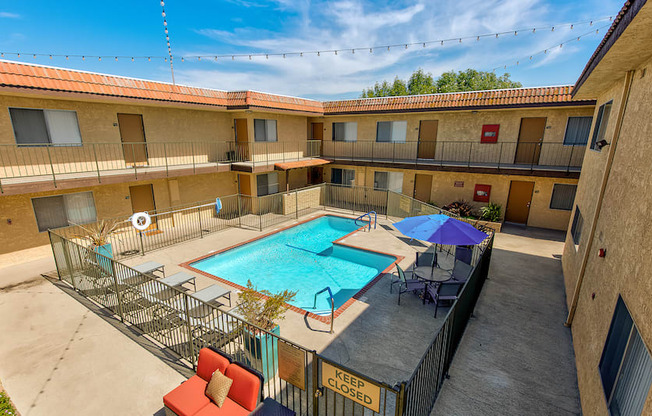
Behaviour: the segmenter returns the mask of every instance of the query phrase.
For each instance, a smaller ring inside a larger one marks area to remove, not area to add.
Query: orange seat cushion
[[[210,381],[211,377],[215,370],[219,369],[222,374],[225,374],[226,369],[230,363],[228,359],[208,348],[202,348],[199,353],[197,371],[197,375],[207,382]]]
[[[210,403],[210,404],[204,407],[198,412],[194,415],[197,416],[244,416],[249,415],[250,411],[246,409],[227,397],[222,407],[218,408],[214,403]]]
[[[228,366],[225,375],[234,381],[229,391],[228,397],[250,411],[253,411],[256,407],[260,391],[260,380],[258,377],[242,367],[234,363]]]
[[[193,415],[210,402],[209,398],[205,395],[205,390],[208,383],[200,377],[195,375],[186,381],[169,393],[163,397],[163,404],[179,416],[188,416]]]

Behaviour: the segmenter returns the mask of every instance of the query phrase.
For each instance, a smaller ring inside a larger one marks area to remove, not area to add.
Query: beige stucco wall
[[[454,111],[411,113],[386,115],[362,115],[328,116],[321,119],[312,118],[311,122],[324,122],[324,154],[328,156],[353,156],[381,158],[412,159],[417,157],[420,120],[438,120],[437,143],[434,148],[435,160],[458,161],[466,161],[469,157],[476,162],[489,162],[507,164],[513,163],[522,118],[543,117],[547,119],[539,161],[540,165],[579,165],[584,151],[561,144],[564,138],[568,117],[575,116],[592,116],[593,106],[576,107],[463,111]],[[406,143],[375,143],[377,126],[378,121],[407,121]],[[357,122],[357,143],[332,141],[332,122]],[[500,124],[498,143],[480,143],[481,133],[483,124]]]
[[[237,193],[235,174],[230,172],[180,177],[172,180],[164,179],[149,181],[137,181],[126,183],[79,188],[62,191],[55,191],[7,196],[0,196],[0,254],[48,244],[47,232],[39,232],[31,200],[32,198],[39,197],[91,191],[93,195],[98,219],[129,215],[133,212],[129,196],[129,186],[139,185],[151,183],[153,187],[155,203],[157,209],[167,208],[172,206],[213,199],[219,196],[229,195]],[[178,186],[178,199],[172,199],[170,189]],[[178,182],[171,186],[170,182]]]
[[[652,287],[651,283],[652,257],[648,254],[649,232],[652,228],[652,145],[648,135],[652,128],[652,60],[639,67],[635,72],[619,138],[598,221],[572,328],[582,409],[584,414],[608,415],[598,367],[618,296],[622,297],[649,352],[652,345]],[[576,200],[585,219],[579,253],[575,253],[573,244],[568,237],[562,261],[567,288],[567,297],[571,298],[577,279],[581,258],[588,244],[589,231],[607,155],[608,146],[600,153],[587,151]],[[612,143],[625,73],[614,76],[613,85],[598,100],[598,105],[614,98],[609,128],[605,140]],[[643,414],[652,414],[652,392],[649,392]],[[607,252],[605,259],[597,256],[598,248],[605,248]],[[647,74],[643,76],[643,68],[647,68]]]
[[[414,182],[415,174],[432,175],[431,202],[438,206],[443,206],[457,200],[464,200],[468,201],[478,208],[487,204],[473,201],[473,193],[476,184],[491,185],[490,201],[501,205],[504,216],[511,180],[535,182],[531,206],[527,226],[562,230],[566,230],[571,212],[563,210],[549,209],[554,184],[576,184],[578,179],[566,178],[553,178],[530,176],[515,176],[495,174],[485,174],[456,172],[390,169],[337,164],[339,165],[329,165],[325,169],[325,181],[330,182],[331,168],[355,169],[355,185],[373,187],[374,183],[374,172],[379,171],[386,171],[403,172],[403,193],[412,197],[414,190]],[[455,187],[454,183],[460,181],[464,182],[464,187]]]

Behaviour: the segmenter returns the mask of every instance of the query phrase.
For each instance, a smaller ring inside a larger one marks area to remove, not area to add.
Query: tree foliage
[[[507,88],[519,88],[523,86],[520,82],[512,81],[509,73],[499,76],[492,72],[478,71],[470,68],[464,71],[449,71],[434,79],[431,73],[427,73],[419,67],[410,77],[407,82],[402,80],[397,76],[392,84],[385,80],[381,83],[377,82],[373,87],[363,90],[361,97],[365,98],[423,94],[441,93],[466,91],[500,89]]]

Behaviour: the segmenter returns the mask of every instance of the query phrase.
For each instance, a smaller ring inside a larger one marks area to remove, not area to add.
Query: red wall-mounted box
[[[481,143],[496,143],[498,139],[499,129],[500,124],[487,124],[482,127]]]
[[[489,202],[490,199],[491,185],[486,185],[476,184],[475,187],[474,191],[473,200],[479,202]]]

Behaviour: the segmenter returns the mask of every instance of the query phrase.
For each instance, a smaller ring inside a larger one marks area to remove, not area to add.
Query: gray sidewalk
[[[559,257],[563,249],[563,233],[537,229],[525,230],[509,226],[496,236],[489,275],[449,372],[451,378],[445,381],[432,415],[580,415],[575,363],[570,330],[563,326],[567,313],[561,264]]]

